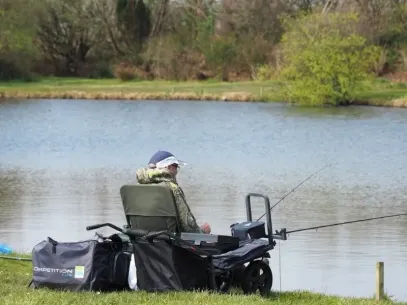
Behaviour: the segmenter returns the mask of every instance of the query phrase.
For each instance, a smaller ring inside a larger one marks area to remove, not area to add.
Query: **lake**
[[[374,107],[318,108],[292,107],[280,104],[195,101],[100,101],[78,100],[20,100],[0,102],[0,241],[9,245],[16,251],[30,252],[34,245],[49,236],[60,241],[75,241],[94,237],[95,231],[86,231],[86,226],[101,222],[111,222],[121,226],[125,223],[119,191],[121,185],[136,183],[135,170],[145,165],[156,150],[167,150],[188,163],[179,173],[178,180],[199,223],[210,222],[213,234],[230,234],[230,224],[245,220],[245,195],[251,191],[268,195],[272,205],[310,175],[329,163],[335,163],[307,181],[272,209],[273,228],[292,230],[339,222],[406,212],[407,192],[407,109],[379,108]],[[407,300],[407,217],[396,217],[294,233],[285,241],[280,241],[271,253],[274,276],[273,290],[305,290],[345,296],[373,297],[375,290],[375,266],[377,261],[384,261],[385,291],[398,300]],[[252,199],[253,213],[256,220],[264,211],[263,201]],[[106,234],[114,233],[110,228],[96,231]]]

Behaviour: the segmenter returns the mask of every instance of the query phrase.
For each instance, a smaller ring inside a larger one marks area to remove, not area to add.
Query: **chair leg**
[[[215,271],[212,257],[210,257],[208,258],[209,264],[209,289],[212,290],[217,290],[216,279],[215,275]]]

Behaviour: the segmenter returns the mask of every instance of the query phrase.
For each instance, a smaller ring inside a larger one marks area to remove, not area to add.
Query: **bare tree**
[[[115,2],[108,0],[90,0],[89,15],[93,22],[92,26],[100,28],[103,36],[112,47],[115,54],[122,55],[126,52],[124,52],[119,32],[117,28],[117,23],[115,13]]]
[[[74,75],[78,72],[78,68],[86,61],[88,54],[101,38],[100,33],[100,29],[90,26],[91,22],[89,11],[90,3],[85,4],[82,0],[60,1],[51,1],[46,2],[46,6],[42,12],[38,15],[38,44],[45,56],[50,58],[59,72],[65,74]]]

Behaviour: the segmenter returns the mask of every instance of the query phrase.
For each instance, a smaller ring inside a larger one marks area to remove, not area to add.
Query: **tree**
[[[58,74],[67,75],[77,75],[78,71],[87,60],[88,55],[92,49],[96,47],[99,42],[104,40],[101,34],[102,29],[91,26],[92,22],[90,11],[92,3],[79,0],[61,1],[47,0],[46,6],[42,12],[38,14],[38,30],[37,32],[38,44],[45,56],[51,59],[55,66]]]
[[[143,0],[118,0],[117,3],[116,11],[119,28],[122,32],[124,38],[129,49],[136,51],[137,53],[141,52],[144,44],[147,40],[150,34],[151,28],[151,21],[150,10],[146,5]]]
[[[284,21],[286,31],[282,39],[282,52],[284,63],[282,74],[283,79],[289,81],[286,90],[286,95],[291,101],[311,105],[332,104],[336,105],[348,102],[353,91],[360,82],[368,79],[373,65],[379,59],[380,49],[376,46],[368,45],[365,38],[357,34],[358,17],[354,14],[332,13],[318,14],[300,16],[296,19],[289,18]]]
[[[35,36],[35,32],[31,16],[35,10],[37,4],[30,0],[0,0],[0,80],[21,79],[32,79],[31,70],[34,60],[38,54],[38,49],[34,46],[32,42]]]

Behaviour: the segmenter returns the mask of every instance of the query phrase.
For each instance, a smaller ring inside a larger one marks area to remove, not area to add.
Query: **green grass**
[[[236,305],[240,304],[244,305],[271,304],[296,304],[313,305],[318,304],[335,305],[339,304],[360,305],[379,304],[372,298],[368,299],[344,298],[337,296],[327,296],[320,294],[299,291],[279,293],[275,292],[269,298],[263,298],[258,295],[246,296],[238,291],[228,294],[218,294],[206,292],[177,292],[165,293],[127,292],[103,293],[100,294],[92,292],[63,292],[44,289],[40,289],[34,290],[28,287],[31,277],[31,262],[27,261],[20,261],[4,259],[0,258],[0,286],[1,304],[6,305],[19,304],[23,305],[46,304],[56,304],[60,305],[69,304],[88,304],[92,305],[113,304],[123,304],[127,305],[136,304],[182,304],[193,305],[197,304],[226,305]],[[407,304],[407,303],[396,303],[388,299],[379,302],[382,304]],[[23,257],[29,257],[27,254]]]
[[[108,79],[60,78],[53,77],[49,78],[43,78],[35,82],[21,82],[17,81],[11,82],[0,82],[0,90],[29,90],[36,89],[45,91],[52,90],[74,90],[97,91],[108,89],[111,90],[125,90],[145,92],[146,91],[154,92],[171,90],[173,88],[182,92],[195,92],[202,89],[211,92],[221,92],[231,90],[247,90],[255,93],[262,86],[272,87],[274,85],[270,82],[250,82],[252,81],[234,83],[232,82],[219,82],[211,80],[205,81],[190,81],[186,82],[166,81],[123,81],[116,79]]]
[[[117,95],[122,94],[151,94],[155,95],[174,94],[179,94],[181,98],[184,94],[197,95],[208,95],[219,96],[232,93],[245,93],[261,98],[262,95],[279,100],[282,98],[278,96],[278,88],[279,84],[276,82],[257,81],[235,82],[219,82],[211,80],[205,81],[190,81],[186,82],[166,81],[128,81],[124,82],[117,79],[96,79],[62,78],[43,78],[35,82],[20,82],[16,81],[10,82],[0,82],[0,91],[7,95],[20,94],[41,93],[45,96],[53,94],[72,92],[83,92],[85,97],[87,96],[91,98],[94,94],[101,93]]]
[[[37,81],[29,82],[16,81],[8,82],[0,82],[0,98],[60,98],[83,99],[173,99],[196,100],[223,100],[246,101],[266,101],[285,102],[281,92],[282,83],[277,81],[252,81],[230,82],[220,82],[212,80],[204,81],[188,81],[184,82],[168,81],[128,81],[124,82],[117,79],[99,79],[65,78],[49,77],[51,78],[41,78]],[[377,79],[373,84],[360,86],[353,94],[353,104],[407,107],[407,84],[401,83],[392,83],[383,79]]]

